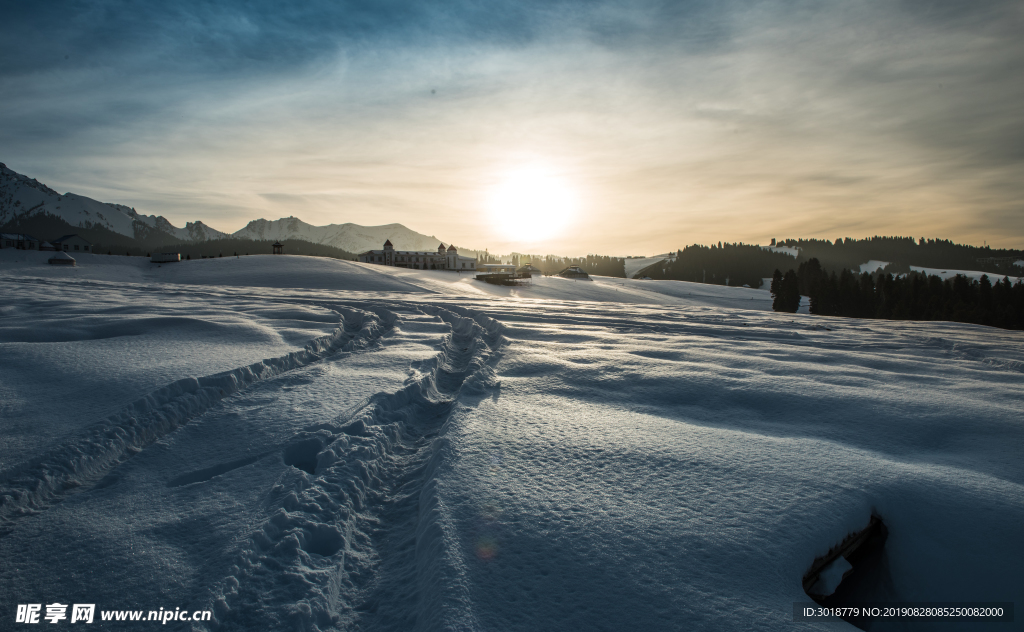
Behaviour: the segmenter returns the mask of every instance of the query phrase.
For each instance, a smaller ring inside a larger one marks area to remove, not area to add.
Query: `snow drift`
[[[815,562],[878,515],[889,531],[878,573],[887,594],[904,601],[1013,601],[1024,599],[1017,566],[1024,553],[1019,531],[1024,517],[1024,429],[1019,425],[1024,342],[1020,333],[960,324],[866,321],[772,313],[766,291],[598,278],[591,284],[544,278],[527,288],[495,288],[452,273],[388,270],[357,264],[270,256],[157,265],[128,258],[83,256],[79,267],[55,271],[27,256],[0,258],[0,286],[20,301],[0,308],[0,350],[16,361],[0,365],[3,421],[21,453],[4,461],[0,593],[3,603],[94,603],[106,609],[174,607],[214,611],[214,621],[178,626],[198,630],[299,629],[306,630],[851,629],[845,621],[794,622],[793,604],[810,601],[802,581]],[[875,629],[976,629],[977,623],[876,621]],[[829,572],[827,588],[842,589],[842,565]],[[106,382],[96,372],[116,371],[117,359],[127,368]]]

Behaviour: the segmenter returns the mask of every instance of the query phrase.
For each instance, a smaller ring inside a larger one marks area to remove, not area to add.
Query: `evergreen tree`
[[[783,311],[794,313],[799,309],[801,298],[799,279],[795,271],[791,269],[784,275],[781,286],[781,294],[784,300],[783,307]]]
[[[773,299],[773,311],[783,311],[782,286],[783,276],[780,270],[776,269],[773,274],[772,280],[770,288],[770,293]]]
[[[779,270],[775,271],[772,282],[773,310],[779,312],[784,312],[795,313],[799,308],[801,299],[799,278],[796,272],[791,269],[783,276]]]
[[[816,287],[821,281],[824,272],[818,258],[812,258],[800,264],[797,270],[797,274],[799,278],[800,290],[800,294],[809,296],[816,292]]]

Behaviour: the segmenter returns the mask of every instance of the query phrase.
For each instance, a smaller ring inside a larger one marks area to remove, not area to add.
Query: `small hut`
[[[558,273],[558,276],[565,278],[580,280],[590,280],[588,273],[578,266],[570,266]]]
[[[279,254],[283,254],[283,244],[278,241],[274,241],[276,242],[272,246],[273,250],[273,254],[277,255]]]
[[[521,285],[526,283],[530,280],[530,275],[522,276],[517,274],[515,265],[509,264],[483,264],[477,266],[477,270],[480,274],[476,274],[476,279],[489,283],[499,285]]]
[[[59,251],[52,257],[47,262],[52,265],[65,265],[76,266],[76,260],[65,252]]]

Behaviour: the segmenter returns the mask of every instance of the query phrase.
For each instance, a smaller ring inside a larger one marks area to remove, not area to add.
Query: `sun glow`
[[[574,218],[578,209],[578,199],[571,187],[560,177],[544,167],[531,166],[508,172],[491,192],[489,198],[489,208],[501,235],[507,239],[530,244],[544,241],[560,234]]]

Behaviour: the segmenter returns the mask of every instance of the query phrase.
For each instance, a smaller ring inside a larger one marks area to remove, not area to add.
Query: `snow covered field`
[[[45,254],[0,250],[0,422],[5,440],[0,445],[0,629],[12,629],[17,603],[97,603],[97,609],[212,609],[209,623],[168,623],[169,630],[730,630],[854,629],[844,622],[794,623],[793,602],[808,602],[800,581],[813,560],[878,513],[887,525],[884,596],[905,601],[1023,601],[1024,429],[1024,335],[963,324],[850,320],[772,313],[768,291],[664,281],[539,279],[523,289],[490,286],[453,273],[397,270],[325,259],[268,256],[201,260],[160,266],[139,258],[82,254],[77,268],[50,268]],[[977,624],[930,623],[906,629],[976,629]],[[153,623],[105,623],[111,629],[140,629]],[[1021,629],[1016,624],[987,624],[984,629]]]
[[[961,270],[949,269],[929,268],[917,266],[910,266],[910,269],[915,272],[920,272],[930,276],[939,276],[942,280],[947,280],[957,275],[961,275],[976,280],[980,280],[982,276],[988,276],[991,282],[1000,280],[1005,276],[1009,279],[1011,283],[1015,283],[1023,278],[1011,275],[1002,275],[996,273],[972,270]],[[889,262],[874,260],[868,262],[860,265],[859,270],[862,274],[864,272],[873,273],[886,267]]]
[[[988,276],[991,281],[1001,280],[1004,276],[1008,277],[1011,283],[1015,283],[1024,279],[1024,277],[1008,275],[1001,275],[997,273],[969,270],[956,270],[932,268],[927,268],[915,266],[910,266],[912,271],[925,273],[930,276],[933,275],[938,276],[944,280],[950,279],[957,275],[962,275],[975,280],[980,280],[982,276]]]

